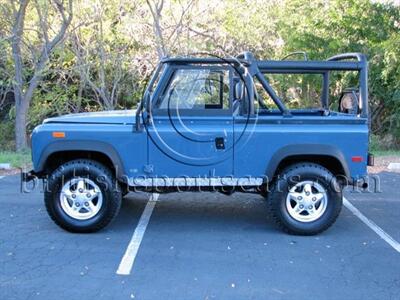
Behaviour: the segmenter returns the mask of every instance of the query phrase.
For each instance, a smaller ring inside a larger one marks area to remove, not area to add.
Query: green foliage
[[[398,150],[375,150],[377,151],[372,151],[372,152],[376,157],[389,156],[400,156],[400,151]]]
[[[234,55],[246,50],[253,51],[257,57],[267,59],[279,59],[291,52],[302,50],[307,52],[310,59],[323,59],[342,52],[364,52],[369,58],[369,87],[373,137],[372,144],[374,149],[381,149],[387,146],[400,147],[400,7],[369,0],[305,0],[213,1],[184,0],[179,1],[166,1],[158,21],[164,46],[169,54],[180,55],[201,51],[224,55]],[[155,21],[146,1],[116,1],[94,0],[90,1],[75,1],[73,23],[65,40],[52,55],[34,95],[29,113],[27,126],[29,131],[46,118],[62,114],[109,109],[134,108],[140,99],[146,82],[159,58],[160,41],[156,38]],[[321,89],[321,80],[315,76],[299,79],[294,76],[280,76],[272,82],[280,94],[291,107],[312,106]],[[3,1],[0,16],[0,92],[12,86],[13,68],[9,36],[12,31],[11,5]],[[47,1],[31,2],[26,20],[28,29],[24,35],[25,44],[30,46],[23,49],[22,54],[26,71],[24,75],[27,80],[32,76],[33,64],[31,52],[37,50],[42,32],[35,5],[40,5],[45,12],[48,7],[50,21],[57,22],[57,14],[52,13]],[[357,83],[357,77],[351,72],[346,73],[332,72],[331,77],[330,95],[331,107],[336,108],[339,95],[345,87],[354,87]],[[15,111],[11,109],[10,113],[0,113],[0,149],[13,149],[13,124]],[[261,89],[260,94],[270,106],[271,104]],[[288,93],[289,88],[298,89],[297,93]],[[0,109],[4,108],[0,99]]]
[[[10,151],[14,149],[15,148],[14,135],[14,120],[6,119],[1,121],[0,126],[0,149],[2,150],[6,150]]]
[[[20,152],[6,151],[0,151],[0,163],[10,163],[12,167],[17,168],[27,168],[31,163],[31,154],[29,150],[25,150]]]
[[[369,61],[369,81],[370,103],[372,122],[372,129],[374,133],[383,136],[390,133],[395,139],[400,139],[400,19],[400,7],[366,0],[342,1],[338,0],[326,1],[322,0],[310,1],[293,0],[280,7],[279,31],[285,43],[284,49],[288,52],[298,50],[306,50],[312,59],[321,59],[343,52],[361,52],[367,54]],[[337,99],[338,93],[344,87],[354,86],[354,76],[334,74],[331,81],[338,81],[338,86],[331,87],[331,100]]]
[[[322,82],[322,74],[268,74],[267,77],[271,85],[277,93],[280,98],[289,109],[308,108],[317,108],[321,107]]]
[[[378,136],[373,134],[370,137],[370,150],[374,152],[382,150],[382,145]]]
[[[375,152],[378,151],[388,151],[394,149],[400,149],[400,145],[399,141],[396,137],[391,134],[382,135],[380,136],[373,134],[371,134],[370,139],[370,147],[371,151]]]

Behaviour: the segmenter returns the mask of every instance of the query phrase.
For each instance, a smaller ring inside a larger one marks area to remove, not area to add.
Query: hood
[[[134,110],[116,110],[114,111],[110,111],[94,112],[84,113],[70,114],[51,118],[45,119],[43,123],[78,123],[101,124],[134,124],[136,111]]]

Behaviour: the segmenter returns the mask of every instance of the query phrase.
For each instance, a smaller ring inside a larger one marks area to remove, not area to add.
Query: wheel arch
[[[123,178],[125,170],[121,159],[114,147],[107,143],[94,141],[61,141],[48,145],[42,152],[38,163],[34,171],[39,174],[47,174],[56,167],[65,162],[75,159],[83,158],[92,159],[101,163],[110,168],[117,178]]]
[[[323,166],[329,170],[335,175],[345,176],[346,178],[350,178],[350,172],[344,156],[342,152],[337,147],[329,145],[313,144],[297,144],[295,145],[290,145],[282,148],[275,153],[272,157],[266,171],[266,176],[271,180],[280,171],[286,167],[294,163],[304,161],[317,163]]]

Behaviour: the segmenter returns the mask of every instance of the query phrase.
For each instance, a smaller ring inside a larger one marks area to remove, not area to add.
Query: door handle
[[[215,143],[216,149],[222,150],[220,149],[225,149],[225,139],[222,137],[216,137],[215,139]]]

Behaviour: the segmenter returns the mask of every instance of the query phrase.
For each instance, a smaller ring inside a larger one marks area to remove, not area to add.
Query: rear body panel
[[[235,118],[235,136],[236,140],[234,148],[234,172],[236,177],[255,176],[274,176],[273,172],[281,160],[289,156],[317,155],[335,156],[343,165],[348,177],[358,178],[366,175],[368,144],[368,126],[366,121],[355,118],[327,117],[301,117],[295,116],[290,118],[265,116],[261,116],[256,119],[249,119],[241,117]],[[363,161],[355,163],[351,160],[352,156],[363,156]],[[247,126],[247,130],[243,129]]]

